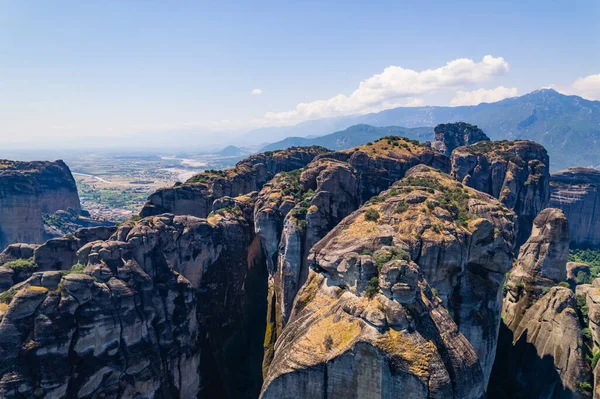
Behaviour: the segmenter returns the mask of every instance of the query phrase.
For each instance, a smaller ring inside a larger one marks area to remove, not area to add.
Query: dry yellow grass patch
[[[347,238],[358,237],[377,235],[377,229],[377,222],[365,220],[363,213],[357,219],[345,228],[339,237],[340,241]]]
[[[310,350],[315,358],[321,358],[322,361],[340,354],[349,349],[360,335],[361,331],[361,327],[359,321],[343,314],[338,321],[334,321],[336,315],[332,314],[320,320],[319,320],[297,344],[306,350]]]
[[[0,313],[6,313],[9,307],[9,305],[5,303],[0,303]]]
[[[28,289],[29,291],[42,292],[47,292],[48,290],[47,288],[39,286],[37,286],[31,285],[33,286],[29,286]]]
[[[422,377],[429,375],[429,365],[432,357],[437,350],[436,346],[430,341],[420,344],[416,344],[409,338],[407,333],[390,329],[384,336],[377,341],[377,346],[391,355],[397,356],[406,362],[409,372],[415,375]]]

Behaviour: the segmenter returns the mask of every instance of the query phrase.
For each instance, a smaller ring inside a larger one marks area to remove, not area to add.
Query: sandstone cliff
[[[432,147],[448,156],[450,156],[453,150],[458,147],[471,145],[481,141],[490,141],[489,137],[480,129],[477,126],[462,122],[453,123],[440,124],[435,127],[434,130],[435,135],[434,140],[431,144]]]
[[[206,171],[189,179],[185,184],[179,184],[170,188],[160,189],[151,195],[140,213],[141,217],[170,213],[177,215],[189,215],[206,218],[211,211],[213,201],[224,196],[234,197],[259,190],[279,172],[290,171],[304,167],[318,155],[329,151],[321,147],[298,147],[279,151],[259,154],[240,161],[234,168],[221,171]]]
[[[490,194],[515,211],[519,218],[518,223],[517,246],[521,245],[528,239],[534,219],[542,209],[546,208],[549,200],[549,158],[543,146],[529,141],[520,140],[511,142],[505,141],[492,142],[484,141],[465,147],[460,147],[454,150],[451,157],[452,167],[452,176],[463,183],[480,191]]]
[[[376,397],[390,397],[408,392],[419,397],[435,397],[437,389],[453,398],[448,389],[432,385],[430,390],[422,385],[423,379],[431,381],[439,366],[415,365],[420,357],[410,352],[419,348],[417,335],[410,336],[411,329],[407,324],[388,322],[389,314],[406,314],[402,304],[423,296],[413,289],[423,277],[435,289],[437,314],[441,319],[429,322],[421,305],[420,316],[411,318],[417,324],[421,319],[426,323],[444,323],[463,352],[452,364],[468,365],[462,372],[445,370],[459,380],[463,378],[472,382],[453,385],[457,397],[479,397],[483,392],[493,361],[501,305],[500,294],[504,273],[509,269],[513,235],[514,214],[492,197],[463,186],[441,172],[423,165],[411,169],[405,178],[346,218],[311,249],[312,275],[297,296],[290,318],[275,346],[274,359],[269,368],[263,390],[264,397],[293,397],[301,397],[309,392],[299,390],[302,384],[314,388],[309,394],[321,397],[336,392],[343,397],[365,397],[359,382],[372,370],[377,373],[370,384]],[[398,359],[404,373],[391,373],[385,367],[390,352],[377,347],[376,341],[389,339],[391,333],[403,346],[402,350],[408,358]],[[316,332],[332,334],[332,345],[311,340]],[[445,353],[444,357],[455,350],[433,345],[430,353]],[[411,375],[412,367],[421,368],[421,375]],[[339,373],[344,373],[339,381],[334,380]],[[374,296],[378,301],[369,301],[368,296]],[[290,388],[292,393],[285,394],[285,387]],[[350,329],[354,331],[345,336],[344,332]],[[337,370],[343,365],[348,371]],[[364,361],[356,360],[360,353]],[[400,390],[404,383],[407,391]],[[441,342],[430,336],[433,342]]]
[[[600,171],[588,168],[572,168],[552,174],[550,180],[551,197],[549,206],[560,209],[564,212],[569,221],[570,237],[572,242],[582,245],[600,245]]]
[[[21,162],[0,160],[0,251],[8,245],[17,242],[42,243],[44,230],[42,218],[42,214],[71,209],[78,213],[80,212],[80,205],[75,182],[69,169],[63,161],[47,162]]]
[[[502,314],[505,326],[501,329],[496,363],[492,375],[493,389],[534,398],[574,398],[589,397],[591,392],[585,385],[591,383],[591,372],[585,357],[582,328],[577,311],[575,294],[564,281],[567,277],[567,264],[569,237],[568,223],[563,213],[557,209],[549,208],[542,211],[534,221],[531,237],[521,248],[516,264],[509,276]]]

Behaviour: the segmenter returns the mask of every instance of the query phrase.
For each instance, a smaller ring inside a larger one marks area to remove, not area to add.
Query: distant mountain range
[[[270,144],[262,148],[261,151],[270,151],[283,149],[298,146],[309,146],[316,145],[328,148],[334,150],[339,150],[351,148],[389,135],[400,136],[421,141],[433,140],[433,128],[428,127],[412,128],[407,128],[395,126],[377,127],[365,124],[358,124],[341,131],[326,135],[314,138],[290,137],[275,143]]]
[[[256,142],[286,139],[269,145],[263,149],[271,149],[297,145],[321,145],[333,149],[345,147],[348,141],[348,148],[375,139],[377,134],[386,135],[390,134],[403,135],[423,141],[432,139],[432,128],[439,123],[462,121],[478,125],[493,140],[506,140],[526,139],[535,141],[547,147],[551,160],[551,169],[557,170],[572,166],[587,166],[600,167],[600,101],[589,101],[577,96],[567,96],[550,89],[543,89],[518,97],[510,98],[494,103],[483,103],[476,106],[446,107],[401,107],[370,114],[338,117],[309,121],[294,126],[256,129],[246,135]],[[305,139],[308,135],[325,136],[312,139]],[[343,130],[358,124],[348,131]],[[399,133],[385,133],[393,130]],[[372,130],[379,126],[382,130]],[[401,128],[421,128],[414,130]],[[361,134],[365,135],[361,141]]]

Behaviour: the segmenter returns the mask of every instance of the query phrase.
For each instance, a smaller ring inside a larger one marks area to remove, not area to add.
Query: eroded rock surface
[[[515,216],[510,210],[491,197],[457,183],[451,177],[422,164],[410,170],[405,178],[380,195],[377,200],[370,202],[346,218],[312,248],[310,257],[316,275],[324,274],[329,287],[345,287],[352,292],[364,292],[370,284],[370,290],[379,291],[397,303],[410,302],[414,291],[403,284],[397,284],[396,280],[408,272],[404,264],[415,262],[425,278],[435,288],[439,304],[448,308],[450,317],[455,320],[462,335],[473,344],[484,387],[493,361],[501,304],[500,294],[504,273],[509,269],[511,250],[514,241],[513,226]],[[305,340],[294,335],[300,328],[296,323],[319,322],[303,311],[304,292],[299,291],[291,317],[275,347],[275,357],[268,371],[269,375],[278,374],[278,356],[289,357],[294,350],[286,346],[287,334]],[[379,316],[368,320],[377,327],[384,327]],[[310,371],[294,370],[293,374],[310,376]],[[396,394],[400,391],[392,390],[382,396]],[[415,391],[417,395],[430,395],[424,391]],[[348,398],[356,394],[349,387]],[[312,282],[307,282],[304,291]],[[274,392],[281,393],[278,387]]]
[[[600,171],[589,168],[570,168],[563,171],[552,174],[550,180],[551,196],[549,206],[561,209],[569,219],[570,236],[572,241],[577,244],[584,245],[589,244],[600,245]]]
[[[202,395],[209,397],[239,397],[257,395],[260,387],[260,359],[263,335],[259,330],[257,342],[250,338],[250,321],[246,312],[249,278],[252,268],[249,252],[252,228],[243,217],[241,209],[222,211],[207,219],[184,216],[162,215],[123,225],[110,239],[89,241],[76,252],[77,259],[86,268],[68,273],[57,271],[35,272],[26,280],[11,287],[0,299],[6,303],[0,307],[0,397],[18,396],[22,392],[37,392],[36,396],[57,398],[110,397],[190,398]],[[250,367],[253,349],[259,356],[254,368]],[[100,236],[97,231],[79,235],[91,239]],[[264,312],[253,321],[265,320]]]
[[[480,129],[477,126],[462,122],[455,123],[439,124],[434,129],[435,136],[431,146],[435,149],[443,153],[447,156],[450,156],[453,150],[458,147],[471,145],[481,141],[490,141],[489,137]]]
[[[356,253],[349,253],[345,267],[339,265],[338,270],[311,271],[308,282],[299,293],[294,315],[276,345],[274,358],[264,382],[261,398],[395,398],[400,397],[423,398],[484,398],[483,374],[473,348],[459,331],[448,313],[426,284],[415,263],[407,261],[386,264],[387,281],[395,288],[370,297],[365,290],[369,277],[377,274],[376,265],[361,272],[362,258]],[[399,298],[390,292],[403,291]],[[349,283],[341,287],[340,282]]]
[[[522,245],[529,237],[534,219],[549,203],[549,157],[543,146],[531,141],[517,140],[519,141],[500,141],[496,142],[484,141],[470,146],[460,147],[454,150],[451,156],[452,168],[452,176],[463,183],[478,190],[492,195],[514,211],[518,216],[518,227],[517,246]]]
[[[0,160],[0,250],[11,244],[20,242],[36,244],[44,242],[44,228],[41,214],[71,209],[78,214],[81,210],[75,181],[68,167],[63,161],[47,162],[23,162]]]
[[[566,280],[569,237],[568,222],[561,210],[549,208],[542,211],[534,221],[531,237],[521,248],[516,264],[509,276],[502,314],[504,325],[500,334],[497,358],[493,373],[492,384],[496,389],[535,398],[575,398],[588,397],[592,394],[582,384],[591,382],[591,371],[585,357],[581,325],[578,314],[575,294],[566,283],[558,285]]]
[[[280,151],[259,154],[242,160],[233,168],[222,171],[210,171],[204,172],[191,178],[184,184],[178,184],[173,187],[158,190],[149,197],[140,214],[143,217],[165,213],[170,213],[178,215],[189,215],[206,218],[211,211],[213,200],[226,196],[235,197],[259,190],[279,172],[290,171],[304,167],[318,155],[329,151],[321,147],[298,147]]]

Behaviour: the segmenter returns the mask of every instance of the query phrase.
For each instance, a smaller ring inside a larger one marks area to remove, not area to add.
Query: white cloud
[[[403,99],[409,102],[418,101],[419,96],[436,92],[461,88],[466,85],[484,82],[504,73],[509,70],[509,64],[501,57],[486,55],[479,63],[469,59],[456,59],[439,68],[417,71],[396,66],[391,66],[384,69],[382,73],[377,74],[361,82],[356,90],[350,95],[339,94],[331,98],[298,104],[295,109],[282,112],[269,112],[265,114],[263,120],[265,124],[274,125],[292,124],[307,120],[342,115],[373,112],[398,106],[398,100]]]
[[[257,88],[255,89],[253,89],[251,93],[253,95],[258,95],[262,94],[262,90]]]
[[[488,90],[484,89],[480,89],[472,91],[463,91],[461,90],[457,91],[455,97],[450,102],[450,106],[476,105],[485,102],[495,102],[510,97],[515,97],[518,93],[517,88],[507,88],[503,86],[496,87],[498,88]]]
[[[570,90],[566,90],[570,93],[568,94],[573,94],[592,100],[600,100],[600,74],[594,74],[575,80],[571,86]]]

